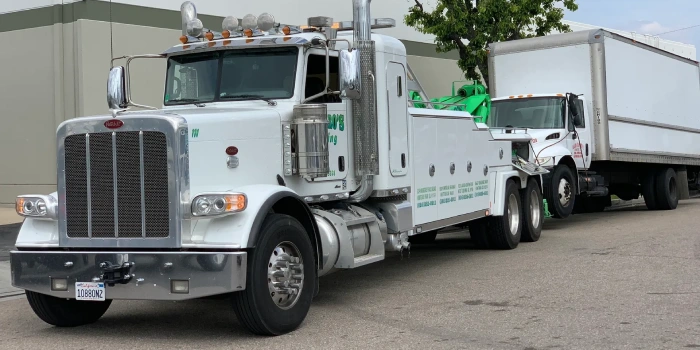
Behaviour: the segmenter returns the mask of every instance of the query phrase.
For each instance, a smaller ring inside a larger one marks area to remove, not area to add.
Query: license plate
[[[105,288],[104,283],[100,282],[76,282],[76,300],[99,301],[105,301]]]

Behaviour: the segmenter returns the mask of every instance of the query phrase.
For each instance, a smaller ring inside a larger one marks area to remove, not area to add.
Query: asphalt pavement
[[[488,251],[475,249],[464,231],[440,235],[435,244],[413,246],[410,258],[393,256],[379,263],[330,275],[321,279],[321,289],[303,326],[292,334],[269,338],[250,336],[238,323],[227,300],[200,300],[181,302],[117,301],[100,321],[92,325],[71,329],[54,328],[40,321],[33,313],[24,298],[0,302],[0,348],[55,349],[81,349],[95,346],[131,349],[229,349],[233,348],[358,349],[673,349],[700,348],[700,234],[696,220],[700,211],[700,199],[683,201],[675,211],[647,211],[642,205],[595,214],[577,215],[565,220],[548,220],[540,242],[522,244],[513,251]]]

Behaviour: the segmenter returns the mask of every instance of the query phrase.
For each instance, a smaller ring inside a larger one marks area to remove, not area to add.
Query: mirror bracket
[[[136,55],[134,56],[124,56],[112,58],[108,81],[108,89],[107,94],[108,106],[113,117],[122,112],[129,110],[129,106],[147,109],[157,110],[159,108],[134,103],[131,98],[130,79],[130,74],[129,69],[131,61],[137,58],[165,58],[165,55]],[[127,59],[125,66],[114,66],[114,61],[120,59]]]

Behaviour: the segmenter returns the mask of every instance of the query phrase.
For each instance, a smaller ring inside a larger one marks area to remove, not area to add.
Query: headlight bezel
[[[537,164],[541,166],[552,165],[549,163],[551,163],[554,158],[554,157],[549,156],[549,157],[544,156],[546,157],[540,157],[536,158]]]
[[[211,192],[199,194],[193,198],[190,205],[190,211],[193,219],[218,217],[230,215],[242,212],[247,208],[247,197],[244,193],[238,192]]]
[[[23,217],[36,219],[49,220],[58,220],[58,202],[55,197],[48,195],[40,195],[32,194],[30,195],[21,195],[16,197],[15,202],[15,209],[17,214]]]

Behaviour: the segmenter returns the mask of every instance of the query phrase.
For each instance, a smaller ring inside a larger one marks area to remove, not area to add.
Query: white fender
[[[15,245],[18,247],[27,248],[41,248],[58,247],[59,243],[58,228],[58,220],[40,219],[25,217],[20,229]],[[57,192],[53,192],[49,196],[58,199]]]

